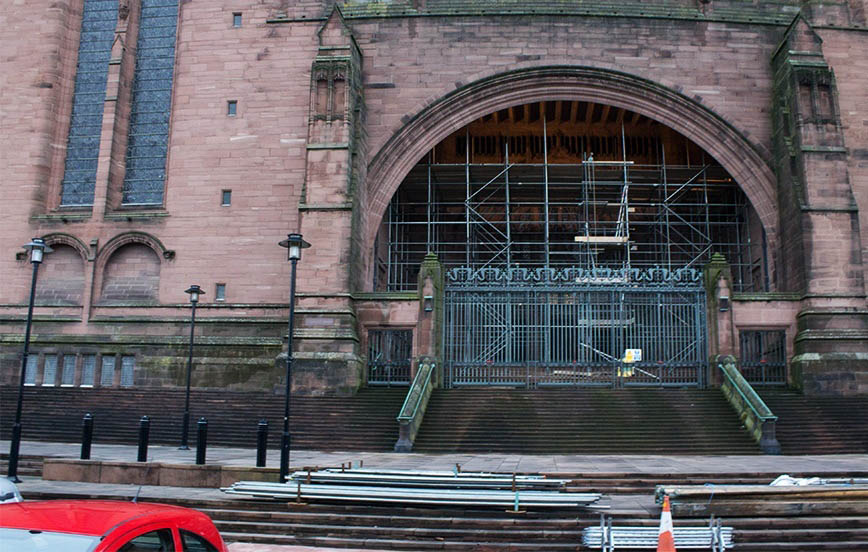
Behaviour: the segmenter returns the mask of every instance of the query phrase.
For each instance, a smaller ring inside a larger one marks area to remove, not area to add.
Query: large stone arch
[[[436,144],[458,129],[483,116],[510,106],[547,100],[575,100],[607,104],[637,112],[672,128],[690,139],[716,159],[738,182],[756,211],[766,231],[770,251],[776,251],[778,225],[775,175],[756,145],[723,118],[708,108],[676,91],[643,78],[612,70],[578,66],[550,66],[508,72],[484,78],[462,87],[425,106],[394,133],[369,164],[366,181],[367,205],[362,226],[367,277],[369,283],[372,268],[367,253],[372,250],[379,222],[390,200],[411,168]]]

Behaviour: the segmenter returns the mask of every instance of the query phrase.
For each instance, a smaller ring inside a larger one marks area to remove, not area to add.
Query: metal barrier
[[[760,446],[765,454],[780,454],[781,450],[780,445],[775,436],[775,426],[777,418],[738,370],[734,357],[728,355],[723,357],[717,356],[717,364],[722,373],[723,379],[721,389],[727,399],[739,415],[745,427]]]
[[[411,452],[417,434],[429,399],[434,387],[432,380],[437,364],[433,359],[423,358],[418,365],[418,370],[397,418],[399,425],[399,438],[394,447],[395,452]]]
[[[605,552],[612,552],[618,549],[656,549],[658,541],[658,527],[650,527],[613,526],[611,518],[601,514],[600,526],[584,528],[582,539],[583,546],[589,548],[598,548]],[[676,549],[701,549],[722,552],[733,547],[733,527],[722,527],[719,519],[712,517],[708,527],[674,527],[673,534]]]
[[[93,434],[93,415],[89,412],[84,415],[82,422],[82,442],[81,446],[80,459],[85,460],[89,460],[91,455],[91,449]]]
[[[196,457],[196,465],[204,465],[206,462],[207,440],[207,429],[208,423],[206,418],[201,417],[197,423],[197,434]]]
[[[140,420],[138,441],[137,462],[146,462],[148,449],[149,440],[150,418],[145,414]]]
[[[256,467],[265,467],[266,465],[268,431],[268,422],[266,419],[262,419],[258,422],[257,431],[257,444],[256,463]]]

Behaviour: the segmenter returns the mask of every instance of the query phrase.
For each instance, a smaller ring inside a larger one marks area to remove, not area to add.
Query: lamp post
[[[280,483],[285,482],[288,474],[291,440],[289,430],[290,402],[291,390],[291,373],[293,358],[293,332],[296,274],[297,263],[301,256],[301,249],[309,248],[310,244],[302,239],[302,235],[297,233],[288,234],[287,239],[279,242],[280,246],[288,249],[288,259],[291,263],[291,272],[290,295],[288,329],[288,347],[286,361],[286,387],[285,406],[281,447],[280,470]]]
[[[184,412],[180,450],[189,450],[188,444],[189,424],[189,411],[191,380],[192,363],[194,342],[195,318],[196,307],[200,295],[204,295],[205,291],[200,288],[200,286],[194,284],[184,292],[190,295],[191,312],[190,336],[186,380],[185,408]]]
[[[12,431],[7,477],[14,482],[20,482],[17,476],[17,472],[21,434],[21,422],[24,384],[28,361],[31,329],[37,279],[39,266],[43,260],[44,253],[49,253],[53,251],[42,238],[33,238],[31,242],[22,246],[30,252],[30,258],[33,268],[30,294],[21,367],[15,419]]]

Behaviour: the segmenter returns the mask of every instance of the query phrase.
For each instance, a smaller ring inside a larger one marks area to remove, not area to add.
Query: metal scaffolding
[[[701,165],[667,165],[665,149],[661,145],[656,165],[626,160],[600,162],[587,153],[576,163],[549,164],[547,145],[555,136],[542,141],[543,163],[511,163],[509,141],[503,143],[503,163],[473,163],[469,134],[465,140],[465,163],[438,163],[434,150],[411,171],[391,201],[381,227],[376,255],[375,288],[390,291],[414,289],[419,265],[426,252],[435,252],[447,268],[461,266],[473,268],[651,268],[701,268],[715,251],[723,254],[732,265],[736,291],[768,290],[769,281],[763,228],[741,189],[721,166],[704,160]],[[621,136],[623,150],[628,149]]]
[[[707,362],[706,299],[701,270],[714,253],[722,253],[732,266],[735,291],[767,291],[769,284],[764,230],[745,195],[728,172],[685,137],[636,113],[598,104],[557,101],[518,106],[486,116],[446,138],[412,169],[394,196],[381,225],[375,249],[375,290],[393,291],[416,289],[418,269],[426,252],[435,252],[446,269],[442,372],[444,386],[483,385],[549,386],[704,385]],[[640,351],[641,359],[626,366],[627,350]]]

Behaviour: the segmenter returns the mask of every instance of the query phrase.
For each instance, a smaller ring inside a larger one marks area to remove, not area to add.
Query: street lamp
[[[204,295],[205,291],[200,288],[200,286],[194,284],[184,292],[190,295],[190,300],[192,309],[191,316],[189,350],[187,368],[185,404],[180,450],[189,450],[188,444],[189,422],[189,411],[192,363],[194,342],[195,317],[196,307],[200,295]]]
[[[23,394],[26,369],[28,361],[31,329],[37,279],[39,265],[43,260],[44,253],[49,253],[53,251],[42,238],[33,238],[31,242],[22,246],[30,252],[30,258],[33,268],[30,294],[20,375],[16,414],[12,431],[7,478],[14,482],[20,482],[17,476],[17,472],[21,434],[21,425]]]
[[[291,390],[291,373],[293,358],[293,332],[296,274],[296,266],[301,256],[301,249],[309,248],[311,244],[302,239],[302,235],[297,233],[288,234],[287,239],[279,242],[280,246],[288,249],[288,259],[291,263],[291,272],[290,295],[288,329],[288,347],[286,361],[286,389],[283,431],[281,447],[280,470],[280,482],[285,483],[289,468],[290,444],[291,440],[289,430],[290,402]]]

